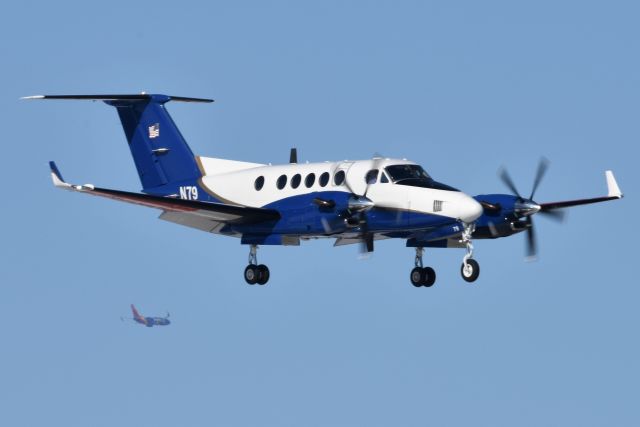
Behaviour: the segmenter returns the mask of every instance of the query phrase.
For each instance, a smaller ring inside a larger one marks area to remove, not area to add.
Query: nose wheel
[[[257,263],[257,245],[251,245],[249,257],[249,265],[245,268],[244,273],[244,278],[246,282],[250,285],[258,284],[263,285],[267,283],[270,277],[270,271],[266,265]]]
[[[473,259],[469,259],[461,265],[461,274],[463,279],[468,282],[474,282],[479,276],[480,271],[480,267],[478,263]]]
[[[475,230],[475,224],[465,224],[464,230],[462,234],[461,243],[465,243],[467,252],[463,259],[463,262],[461,266],[461,275],[464,281],[471,283],[475,281],[479,277],[480,271],[479,263],[473,259],[473,247],[471,239],[473,231]]]
[[[423,267],[423,259],[422,259],[424,251],[422,247],[416,247],[415,267],[411,271],[410,276],[410,280],[414,287],[432,287],[436,280],[436,274],[434,269],[430,267]]]

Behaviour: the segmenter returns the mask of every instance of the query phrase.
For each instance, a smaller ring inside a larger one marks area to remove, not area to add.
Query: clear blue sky
[[[354,2],[26,2],[8,2],[0,15],[3,210],[0,280],[0,426],[470,426],[638,426],[640,374],[638,256],[637,198],[640,101],[640,6],[634,1],[445,2],[425,1]],[[537,263],[524,263],[524,236],[476,243],[476,256],[482,267],[481,280],[470,286],[459,278],[460,250],[432,250],[426,255],[439,274],[436,287],[414,289],[408,279],[414,253],[400,241],[383,241],[369,260],[358,260],[355,247],[332,248],[329,242],[312,242],[297,248],[263,247],[258,256],[273,272],[268,287],[247,287],[242,278],[248,251],[237,240],[214,236],[157,220],[157,211],[54,190],[46,161],[56,160],[67,180],[134,191],[141,188],[115,111],[99,102],[18,102],[20,96],[44,93],[144,92],[216,98],[213,105],[169,104],[169,110],[197,154],[260,162],[285,162],[290,146],[297,146],[303,161],[369,157],[375,152],[419,161],[435,178],[470,193],[507,192],[495,175],[500,165],[507,165],[523,194],[529,191],[538,157],[545,154],[553,163],[536,196],[540,202],[605,194],[604,169],[613,169],[627,198],[618,202],[574,208],[563,225],[536,217],[541,256]],[[119,322],[132,302],[149,316],[171,311],[172,326],[152,329]]]

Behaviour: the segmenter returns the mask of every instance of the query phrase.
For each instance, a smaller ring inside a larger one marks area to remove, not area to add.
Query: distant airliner
[[[133,316],[132,320],[140,324],[142,324],[148,327],[153,327],[154,325],[161,326],[165,326],[171,323],[169,319],[169,312],[166,317],[147,317],[141,316],[133,304],[130,305]]]

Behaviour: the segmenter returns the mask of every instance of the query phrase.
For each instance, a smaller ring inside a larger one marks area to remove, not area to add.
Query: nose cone
[[[471,223],[481,216],[483,212],[483,208],[481,204],[471,197],[464,194],[464,198],[460,202],[460,214],[459,219],[466,223]]]

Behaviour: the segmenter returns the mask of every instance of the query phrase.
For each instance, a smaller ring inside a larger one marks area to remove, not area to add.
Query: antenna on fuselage
[[[298,163],[297,150],[296,148],[291,148],[290,153],[290,158],[289,163],[294,164]]]

